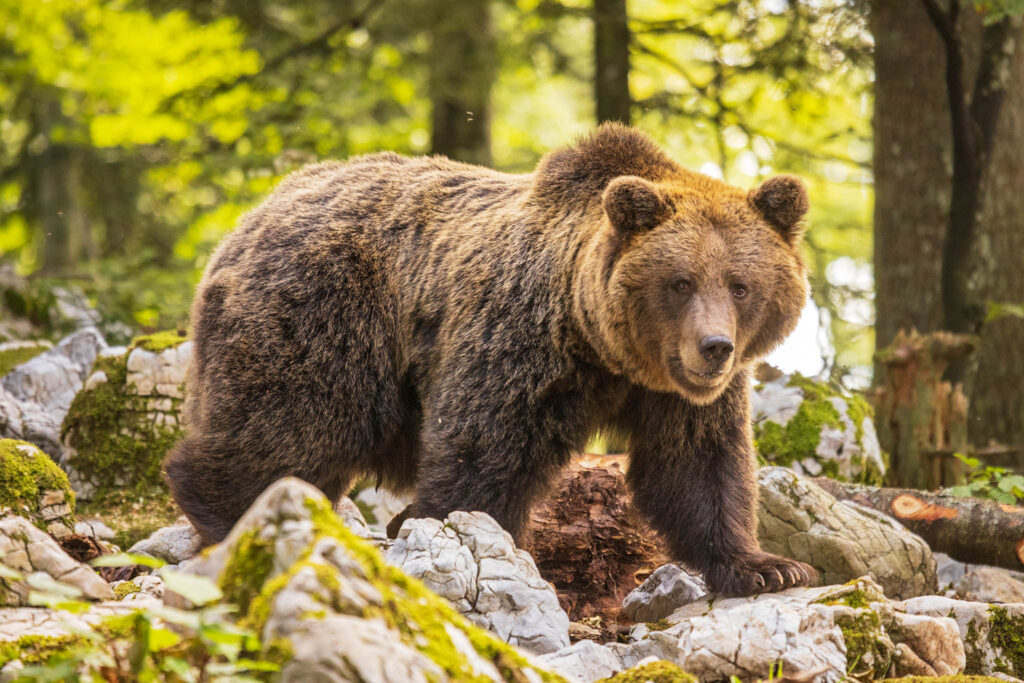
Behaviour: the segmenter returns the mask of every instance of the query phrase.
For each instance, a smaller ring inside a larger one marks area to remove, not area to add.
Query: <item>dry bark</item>
[[[955,497],[948,494],[897,488],[878,488],[840,482],[826,478],[815,478],[813,481],[837,498],[869,507],[892,517],[923,538],[933,550],[945,553],[962,562],[992,565],[1017,570],[1024,568],[1024,508],[980,499]]]
[[[657,567],[668,562],[657,534],[631,509],[624,477],[624,459],[620,456],[587,456],[576,457],[566,470],[550,496],[534,508],[531,515],[530,536],[524,548],[534,557],[541,575],[554,585],[563,607],[574,621],[589,616],[601,616],[608,620],[618,619],[622,599]]]

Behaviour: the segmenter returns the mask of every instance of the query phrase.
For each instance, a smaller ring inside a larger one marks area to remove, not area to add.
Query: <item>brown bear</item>
[[[680,167],[643,134],[619,125],[606,125],[573,146],[547,154],[532,174],[512,175],[436,157],[412,158],[386,153],[308,167],[287,178],[215,251],[198,288],[190,320],[195,344],[186,411],[188,435],[170,454],[165,471],[176,501],[209,541],[219,541],[264,488],[283,475],[300,476],[336,500],[362,475],[395,492],[415,491],[410,516],[443,518],[453,510],[482,510],[520,539],[532,504],[591,435],[602,430],[620,435],[630,446],[629,480],[635,506],[651,520],[676,560],[701,571],[713,589],[736,596],[813,582],[810,566],[760,551],[755,534],[756,485],[748,408],[751,366],[793,330],[808,293],[800,246],[801,222],[809,204],[802,183],[789,175],[770,178],[749,193]]]

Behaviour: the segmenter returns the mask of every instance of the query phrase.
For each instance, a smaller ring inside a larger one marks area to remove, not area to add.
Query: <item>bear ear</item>
[[[672,212],[672,206],[654,184],[637,176],[619,176],[610,182],[604,192],[603,199],[604,210],[613,226],[622,233],[646,231],[655,227],[669,217]]]
[[[809,204],[806,188],[801,180],[792,175],[780,175],[769,178],[749,193],[748,200],[752,207],[764,218],[791,244],[796,244],[802,233],[801,222],[808,210]]]

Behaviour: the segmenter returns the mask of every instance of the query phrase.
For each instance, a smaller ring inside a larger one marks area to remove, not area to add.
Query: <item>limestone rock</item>
[[[756,387],[751,396],[751,409],[756,445],[761,455],[771,464],[789,467],[802,474],[813,476],[825,475],[845,481],[880,485],[886,470],[873,422],[873,410],[862,397],[838,392],[826,384],[795,375],[783,375]]]
[[[34,445],[23,441],[8,439],[0,439],[0,517],[15,515],[26,518],[38,527],[56,536],[65,536],[73,532],[75,498],[66,475],[47,455]]]
[[[675,564],[668,564],[660,567],[640,586],[627,595],[622,605],[623,613],[633,621],[642,622],[655,622],[667,616],[680,607],[693,601],[707,594],[707,589],[701,577],[690,574]]]
[[[93,520],[80,520],[75,523],[74,533],[103,541],[109,541],[115,538],[115,532],[106,524],[100,520]]]
[[[923,596],[905,601],[903,608],[908,615],[914,615],[951,617],[955,622],[965,649],[966,661],[965,673],[971,675],[992,675],[998,673],[1007,674],[1024,679],[1024,603],[997,605],[957,600],[940,596]]]
[[[97,492],[117,487],[162,488],[161,466],[167,451],[182,435],[180,412],[183,401],[184,382],[193,344],[175,332],[164,332],[137,338],[125,349],[112,349],[97,359],[64,419],[61,431],[64,454],[61,463],[68,472],[75,489],[83,499],[91,497]]]
[[[1000,568],[974,565],[955,583],[955,590],[957,595],[967,601],[993,603],[1024,603],[1024,582],[1014,576],[1015,573]]]
[[[0,341],[0,378],[14,368],[30,360],[36,356],[52,348],[52,344],[45,340],[17,340],[5,342]]]
[[[448,604],[417,581],[385,563],[376,551],[342,524],[323,495],[310,485],[295,478],[284,478],[267,489],[238,522],[225,541],[182,565],[182,569],[219,581],[227,599],[240,607],[243,621],[260,633],[263,646],[288,655],[279,677],[285,681],[315,680],[400,682],[474,678],[486,681],[519,680],[540,683],[543,671],[516,650],[471,625]],[[545,680],[560,680],[544,672]]]
[[[367,486],[359,491],[354,500],[363,514],[364,520],[371,531],[378,534],[385,534],[387,525],[393,518],[404,510],[411,502],[411,497],[405,496],[397,496],[387,491],[371,486]]]
[[[129,553],[146,555],[164,560],[169,563],[176,564],[193,557],[199,553],[203,546],[203,541],[198,531],[189,523],[174,525],[160,529],[147,538],[135,543],[128,551]]]
[[[26,605],[32,580],[30,574],[42,573],[61,583],[76,589],[86,598],[96,600],[110,599],[115,597],[108,585],[89,567],[70,558],[51,537],[20,516],[0,519],[0,555],[3,565],[23,575],[25,580],[0,579],[0,605]]]
[[[97,329],[90,327],[79,331],[65,338],[54,348],[44,352],[15,368],[0,379],[0,436],[28,441],[37,445],[54,458],[62,456],[60,426],[76,394],[80,390],[97,354],[107,345]]]
[[[819,571],[823,584],[842,583],[866,574],[880,584],[888,596],[906,598],[935,593],[937,589],[936,564],[927,543],[889,518],[874,511],[848,502],[838,501],[815,484],[784,468],[768,467],[759,471],[760,499],[758,514],[758,537],[763,550],[807,562]]]
[[[539,653],[553,652],[569,645],[569,618],[560,606],[554,588],[542,579],[530,555],[516,548],[510,535],[485,513],[455,511],[444,521],[429,519],[405,520],[386,561],[424,582],[428,587],[449,600],[458,610],[476,624],[488,629],[509,643]]]

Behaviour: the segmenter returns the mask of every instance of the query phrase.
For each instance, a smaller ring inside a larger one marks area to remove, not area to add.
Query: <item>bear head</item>
[[[635,381],[658,391],[674,391],[697,403],[707,403],[718,397],[736,374],[779,344],[795,327],[808,294],[806,271],[800,249],[803,219],[808,209],[807,192],[799,179],[784,175],[770,178],[748,193],[710,178],[680,170],[654,181],[631,175],[614,177],[602,193],[603,224],[596,238],[603,261],[601,284],[606,320],[602,333],[622,369]]]

